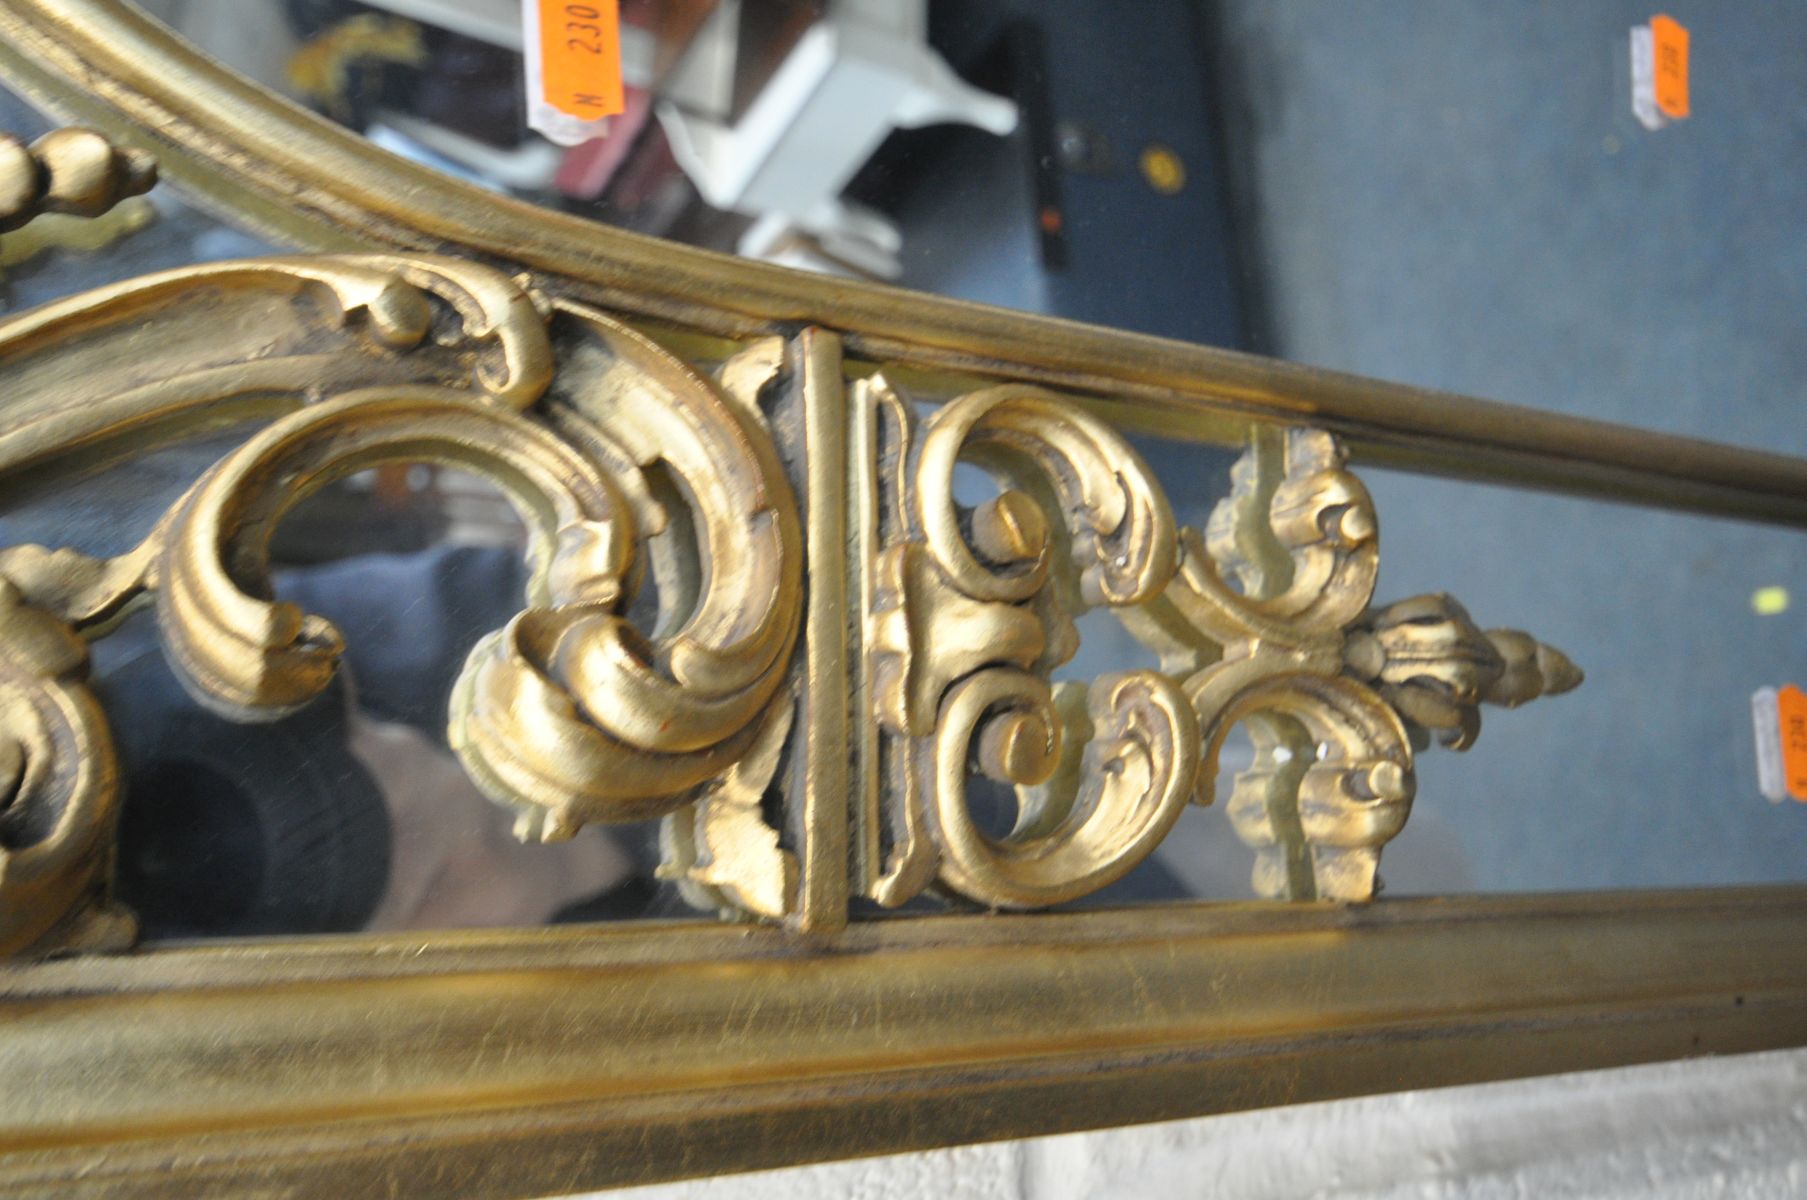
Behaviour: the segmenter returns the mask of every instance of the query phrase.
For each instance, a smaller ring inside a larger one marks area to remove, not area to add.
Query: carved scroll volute
[[[940,882],[959,895],[999,908],[1043,907],[1084,896],[1120,878],[1149,855],[1169,831],[1192,794],[1200,761],[1196,723],[1181,691],[1163,676],[1146,671],[1108,675],[1094,682],[1080,719],[1058,716],[1048,684],[1034,675],[1008,668],[991,668],[958,682],[947,692],[933,742],[930,829],[941,854]],[[975,823],[965,792],[973,768],[1018,790],[1020,809],[1013,829],[1001,837],[990,836]],[[1068,747],[1082,747],[1078,761],[1065,771],[1057,770]]]
[[[375,465],[426,460],[488,477],[516,504],[531,534],[525,611],[474,649],[452,697],[451,744],[480,788],[518,810],[517,833],[534,839],[567,836],[584,822],[658,818],[703,798],[695,834],[720,895],[763,916],[787,915],[796,873],[750,796],[781,753],[794,698],[783,687],[798,634],[802,588],[801,537],[795,502],[759,405],[782,371],[782,344],[757,342],[724,366],[719,385],[601,313],[574,307],[557,312],[495,271],[442,259],[362,256],[215,264],[145,278],[47,306],[0,325],[0,362],[12,401],[0,422],[0,473],[49,466],[74,450],[101,462],[238,420],[268,421],[196,482],[136,550],[106,561],[28,546],[0,552],[0,785],[11,797],[0,813],[0,951],[94,939],[122,924],[100,918],[117,786],[105,724],[83,685],[86,637],[102,636],[137,597],[149,596],[176,674],[201,702],[237,720],[272,720],[320,695],[337,669],[344,645],[333,625],[271,595],[267,546],[282,517],[320,486]],[[649,557],[661,605],[655,628],[633,629],[625,614]],[[65,356],[93,362],[93,371],[70,373]],[[739,858],[714,853],[731,832]]]
[[[552,372],[542,318],[525,291],[494,272],[445,259],[362,256],[212,264],[153,275],[47,305],[0,323],[0,375],[9,401],[0,417],[0,473],[55,468],[74,453],[88,466],[131,456],[165,441],[302,408],[354,383],[393,384],[392,399],[423,383],[454,392],[456,413],[526,424],[509,410],[533,403]],[[261,541],[283,504],[261,508],[250,531],[202,528],[238,503],[227,468],[198,485],[139,547],[108,560],[25,545],[0,551],[0,669],[6,749],[0,753],[7,799],[0,809],[0,952],[60,950],[129,941],[131,921],[105,900],[119,785],[106,723],[84,683],[87,639],[105,636],[136,600],[174,576],[177,594],[160,596],[179,632],[196,690],[228,710],[277,709],[304,699],[321,682],[320,650],[330,649],[331,631],[239,589],[243,579],[257,592]],[[149,182],[144,163],[80,137],[42,141],[32,151],[51,155],[40,209],[87,212]],[[248,482],[294,498],[296,479]],[[207,579],[203,561],[211,540],[221,570]],[[336,420],[327,403],[302,423]],[[177,529],[195,536],[183,546],[168,540]],[[479,444],[488,434],[449,440]]]
[[[87,663],[86,648],[74,634],[49,615],[28,606],[14,585],[0,580],[0,750],[0,788],[4,788],[6,806],[0,813],[0,953],[12,953],[33,946],[80,908],[84,895],[100,890],[110,856],[116,769],[112,745],[99,707],[82,682]]]
[[[1414,792],[1411,749],[1397,715],[1369,690],[1342,678],[1344,627],[1367,608],[1378,571],[1378,528],[1371,500],[1361,482],[1344,468],[1341,448],[1323,431],[1256,431],[1232,474],[1232,493],[1214,509],[1206,538],[1183,534],[1186,556],[1177,578],[1150,612],[1132,614],[1125,623],[1161,652],[1164,662],[1188,672],[1184,688],[1201,723],[1205,747],[1199,802],[1210,804],[1221,750],[1232,728],[1242,723],[1254,740],[1255,762],[1239,776],[1228,808],[1232,825],[1257,854],[1252,876],[1257,895],[1363,901],[1375,894],[1380,848],[1403,828]],[[1244,590],[1232,588],[1225,576],[1236,576]]]
[[[574,413],[627,453],[638,470],[666,469],[691,508],[698,543],[692,554],[654,557],[663,592],[694,598],[687,613],[668,601],[660,623],[672,628],[659,650],[676,686],[664,704],[656,703],[650,681],[619,681],[616,708],[644,710],[647,727],[639,733],[646,745],[712,742],[747,725],[774,693],[782,673],[774,669],[795,644],[802,595],[801,532],[795,499],[759,413],[759,396],[780,378],[786,350],[782,339],[768,339],[746,348],[725,367],[720,389],[642,337],[588,309],[566,309],[582,332],[566,345],[573,376],[586,381],[576,390],[555,389],[551,411],[556,425],[578,445],[591,444],[586,430],[563,414]],[[664,514],[653,513],[651,533],[663,528]],[[598,677],[592,694],[601,699],[608,684]]]
[[[1154,672],[1128,672],[1097,681],[1085,706],[1057,705],[1045,674],[1073,653],[1072,617],[1084,607],[1136,605],[1158,594],[1173,573],[1177,552],[1171,509],[1139,457],[1114,432],[1076,407],[1036,388],[1001,387],[959,398],[929,416],[912,451],[908,410],[881,381],[875,401],[895,416],[896,512],[868,625],[874,704],[890,737],[902,820],[895,824],[892,859],[871,890],[883,903],[901,903],[933,874],[952,892],[995,907],[1037,907],[1084,895],[1125,874],[1158,845],[1192,793],[1198,761],[1197,725],[1174,683]],[[967,782],[974,771],[1018,789],[1019,813],[1014,829],[1000,838],[983,832],[968,809]],[[954,470],[962,460],[983,467],[999,481],[1000,494],[969,510],[954,500]]]
[[[1378,573],[1378,525],[1371,499],[1362,483],[1343,467],[1343,451],[1327,433],[1309,429],[1254,432],[1251,447],[1232,471],[1233,492],[1214,509],[1205,538],[1189,528],[1180,534],[1184,553],[1177,579],[1154,603],[1126,613],[1126,625],[1160,654],[1170,670],[1189,674],[1218,660],[1261,649],[1289,654],[1334,670],[1344,627],[1367,608]],[[1242,580],[1244,591],[1231,586],[1226,574]]]
[[[89,652],[77,628],[107,623],[141,590],[147,555],[140,550],[111,563],[25,545],[0,552],[0,795],[0,955],[118,948],[130,943],[136,927],[131,915],[111,905],[108,898],[118,786],[115,752],[104,715],[86,684]]]
[[[1177,554],[1172,513],[1165,497],[1140,457],[1108,426],[1072,405],[1037,389],[1009,385],[965,396],[939,409],[926,424],[915,470],[914,503],[916,516],[937,565],[955,589],[978,600],[1013,602],[1027,600],[1044,587],[1054,563],[1054,524],[1023,492],[1007,490],[969,515],[975,546],[967,542],[953,493],[955,465],[963,459],[984,465],[1011,454],[1035,463],[1055,489],[1088,605],[1134,606],[1158,593],[1172,575]]]
[[[523,837],[567,837],[586,820],[645,820],[671,811],[743,755],[780,682],[797,633],[801,572],[795,504],[751,395],[732,399],[656,346],[595,312],[571,309],[560,337],[566,364],[541,420],[512,411],[536,401],[549,383],[551,355],[540,315],[512,285],[481,272],[389,260],[205,267],[207,278],[260,281],[284,270],[337,289],[346,310],[364,305],[386,343],[403,347],[423,338],[432,320],[411,280],[438,285],[479,339],[496,332],[499,357],[470,364],[482,392],[408,385],[349,392],[287,416],[254,436],[197,484],[158,531],[157,602],[165,640],[180,675],[200,701],[240,719],[273,719],[318,696],[336,670],[343,646],[331,624],[269,597],[265,546],[281,515],[315,489],[350,473],[388,462],[426,460],[488,476],[514,500],[533,532],[528,610],[476,648],[455,693],[451,743],[483,790],[520,810]],[[634,584],[637,539],[662,534],[668,517],[643,476],[654,468],[670,470],[673,496],[690,496],[698,545],[654,558],[663,596],[695,598],[665,631],[635,631],[620,611]],[[115,418],[137,420],[195,400],[194,389],[176,379]],[[761,345],[730,372],[737,385],[756,391],[778,371],[772,347]],[[193,285],[175,277],[100,297],[100,306],[134,310],[144,296]],[[42,313],[14,339],[41,338]]]
[[[597,467],[529,420],[446,389],[416,388],[354,393],[314,406],[273,424],[221,462],[169,516],[162,537],[166,546],[158,571],[158,608],[164,639],[181,677],[199,700],[238,719],[274,719],[319,695],[335,672],[344,644],[331,624],[268,596],[267,540],[281,515],[310,493],[343,476],[383,463],[423,459],[460,466],[491,478],[513,498],[533,530],[531,595],[542,603],[613,603],[621,594],[634,540],[631,521],[604,475]]]
[[[707,439],[748,433],[725,404],[668,428],[658,455],[687,472],[682,481],[711,508],[699,524],[746,519],[752,531],[713,529],[703,539],[715,571],[689,619],[665,639],[632,630],[619,610],[630,586],[636,536],[632,511],[612,479],[636,479],[645,455],[619,443],[577,403],[553,421],[563,438],[538,422],[442,390],[357,393],[312,407],[266,429],[214,470],[171,518],[158,598],[165,638],[185,680],[203,701],[242,717],[273,717],[313,698],[330,680],[342,648],[330,624],[268,599],[263,548],[277,518],[309,491],[341,475],[389,461],[424,458],[489,476],[515,500],[535,531],[528,610],[475,648],[453,698],[452,744],[481,788],[520,810],[523,837],[567,837],[588,820],[643,820],[667,813],[746,752],[758,712],[772,697],[795,634],[799,578],[796,525],[781,478],[764,473],[777,467]],[[711,471],[742,471],[738,510],[712,493]],[[705,381],[690,375],[691,396],[663,395],[671,407],[714,395]],[[613,329],[610,335],[648,359],[662,353]],[[662,521],[643,483],[634,483],[639,508]],[[735,570],[736,556],[761,555],[758,564]]]
[[[1245,659],[1242,671],[1218,671],[1196,681],[1193,703],[1199,712],[1210,714],[1205,727],[1207,761],[1214,766],[1229,731],[1239,723],[1249,731],[1256,752],[1252,766],[1238,775],[1227,808],[1232,825],[1257,854],[1251,880],[1258,895],[1299,899],[1364,900],[1376,893],[1381,848],[1405,827],[1415,792],[1411,749],[1400,717],[1370,690],[1347,679],[1306,672],[1287,673]]]
[[[561,341],[574,383],[554,390],[547,417],[566,441],[629,478],[654,470],[670,474],[672,503],[691,504],[696,546],[655,552],[653,562],[661,599],[660,629],[649,634],[631,628],[612,604],[558,604],[528,613],[474,650],[454,701],[452,742],[481,787],[521,811],[521,835],[549,839],[570,836],[584,821],[636,820],[670,814],[747,753],[784,678],[798,632],[802,597],[801,535],[794,497],[758,414],[759,397],[781,374],[782,343],[758,343],[724,367],[721,389],[646,340],[589,309],[571,308]],[[671,516],[643,482],[633,503],[649,536],[664,533]]]

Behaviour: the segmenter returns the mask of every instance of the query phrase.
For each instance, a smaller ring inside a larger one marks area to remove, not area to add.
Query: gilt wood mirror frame
[[[505,200],[399,159],[231,74],[116,0],[0,0],[0,74],[78,127],[0,156],[12,225],[47,210],[90,215],[161,178],[297,253],[167,271],[47,305],[0,322],[0,476],[45,477],[229,425],[243,437],[128,553],[103,559],[52,546],[0,549],[0,679],[10,828],[0,865],[0,1192],[49,1195],[366,1194],[528,1196],[1379,1092],[1807,1043],[1807,889],[1793,887],[1374,901],[1376,864],[1412,810],[1415,755],[1474,739],[1483,702],[1510,707],[1581,683],[1570,657],[1515,630],[1485,630],[1442,595],[1373,603],[1380,520],[1356,472],[1371,463],[1798,527],[1807,522],[1807,462],[732,259]],[[700,914],[689,922],[141,947],[108,881],[118,787],[106,715],[85,683],[87,651],[130,608],[154,608],[163,648],[195,698],[246,721],[304,706],[334,675],[339,632],[269,592],[265,546],[282,514],[322,483],[379,462],[448,462],[497,482],[533,531],[533,578],[518,618],[473,647],[447,717],[458,760],[529,841],[555,840],[590,822],[663,821],[668,867]],[[1152,851],[1183,807],[1217,801],[1252,854],[1258,902],[1043,912],[1115,881]],[[1233,486],[1202,528],[1183,526],[1124,432],[1242,448]],[[1076,685],[1050,683],[1088,609],[1110,610],[1160,662]],[[964,796],[978,774],[1020,790],[1022,818],[1007,836],[979,829]],[[647,571],[684,603],[656,632],[630,625],[623,599]],[[1212,797],[1218,748],[1239,724],[1257,749],[1228,796]],[[998,494],[968,509],[951,492],[956,462],[989,470]],[[945,913],[863,917],[933,893]]]

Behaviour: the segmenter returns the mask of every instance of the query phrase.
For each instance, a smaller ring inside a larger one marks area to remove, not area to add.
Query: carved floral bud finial
[[[1502,707],[1515,707],[1543,695],[1561,694],[1577,687],[1584,679],[1583,672],[1562,652],[1518,630],[1489,630],[1486,635],[1504,660],[1504,670],[1484,690],[1482,698],[1485,702]]]
[[[1343,653],[1352,675],[1372,684],[1413,726],[1414,742],[1428,742],[1428,731],[1435,730],[1444,745],[1460,750],[1472,745],[1479,732],[1481,702],[1512,708],[1537,697],[1567,692],[1580,684],[1584,675],[1563,653],[1517,630],[1480,631],[1461,604],[1441,593],[1414,597],[1365,614],[1350,631]]]

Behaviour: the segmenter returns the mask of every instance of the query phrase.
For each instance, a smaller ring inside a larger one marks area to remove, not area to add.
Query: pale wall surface
[[[1807,1196],[1807,1051],[1789,1051],[1308,1105],[1128,1129],[745,1175],[609,1193],[620,1200],[1091,1200],[1208,1197],[1212,1200],[1290,1200],[1318,1196],[1390,1200],[1548,1200],[1640,1198],[1766,1200]]]

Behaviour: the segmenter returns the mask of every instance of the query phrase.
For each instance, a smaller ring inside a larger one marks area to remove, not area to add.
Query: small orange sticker
[[[592,0],[582,3],[559,0],[538,0],[543,100],[561,112],[580,119],[589,120],[620,114],[624,108],[618,0]]]
[[[1796,685],[1786,685],[1777,692],[1783,772],[1788,794],[1797,801],[1807,802],[1807,695]]]
[[[1654,87],[1656,103],[1663,115],[1673,120],[1690,116],[1689,88],[1689,34],[1686,28],[1667,15],[1656,15],[1650,21],[1654,58]]]

